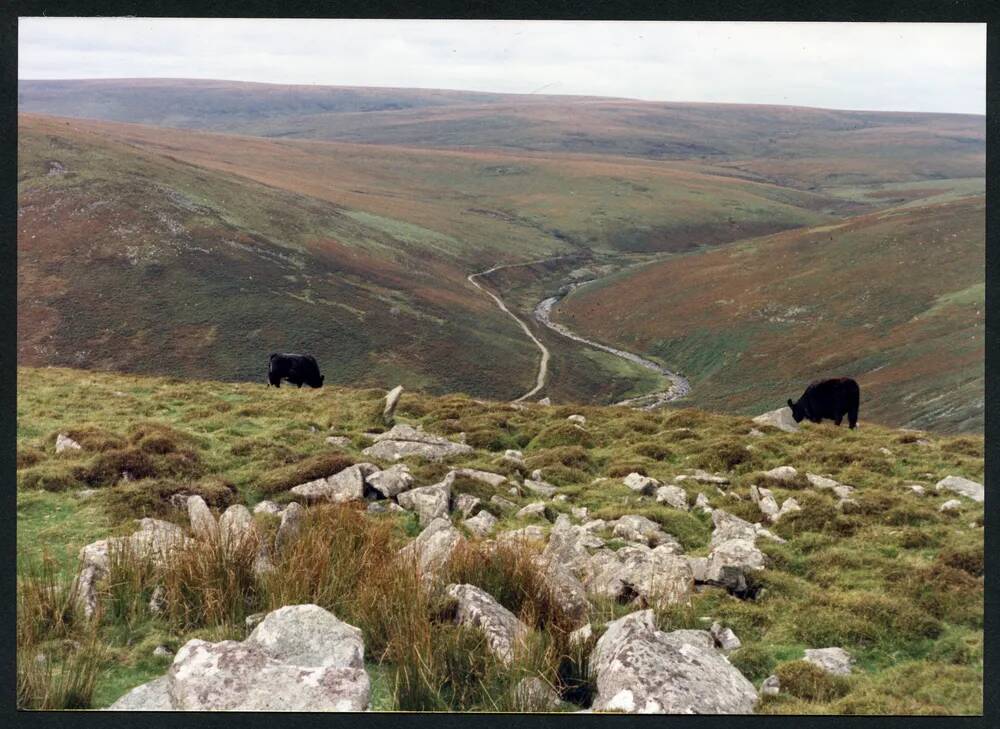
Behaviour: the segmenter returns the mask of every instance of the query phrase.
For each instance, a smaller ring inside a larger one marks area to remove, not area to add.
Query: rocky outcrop
[[[407,510],[417,512],[421,526],[427,526],[434,520],[441,517],[447,517],[450,510],[451,486],[453,479],[453,473],[449,473],[444,480],[434,485],[416,488],[398,494],[397,499],[398,504]]]
[[[350,466],[328,477],[318,479],[293,487],[290,491],[308,503],[328,502],[339,503],[355,500],[360,500],[364,499],[365,483],[365,474],[360,464]]]
[[[597,691],[592,708],[596,711],[618,711],[628,713],[713,714],[741,714],[752,713],[758,695],[752,684],[715,649],[711,636],[705,631],[680,630],[667,633],[656,629],[651,609],[632,613],[609,624],[605,633],[597,642],[589,661],[591,673],[595,677]]]
[[[383,498],[393,498],[412,488],[415,480],[406,464],[396,464],[387,469],[376,472],[368,476],[365,480],[368,486],[375,491]]]
[[[440,517],[434,519],[414,540],[400,550],[400,556],[408,560],[412,559],[423,578],[429,580],[434,579],[439,571],[445,564],[462,539],[460,532],[455,528],[447,518]]]
[[[341,621],[327,611],[315,605],[286,606],[266,616],[245,641],[226,641],[214,643],[192,639],[178,651],[167,675],[131,691],[109,707],[113,710],[250,711],[364,711],[370,706],[370,681],[363,664],[364,648],[360,630]]]
[[[399,460],[404,457],[413,456],[427,460],[438,461],[454,456],[470,453],[474,450],[468,445],[454,442],[442,437],[430,434],[409,425],[397,424],[388,431],[374,437],[374,443],[363,451],[365,456],[387,460]]]
[[[614,524],[613,534],[627,541],[645,544],[654,547],[665,544],[670,545],[678,552],[682,551],[678,542],[670,535],[663,531],[657,523],[644,516],[632,514],[620,517]]]
[[[455,621],[459,624],[474,627],[483,632],[491,652],[504,663],[508,664],[513,660],[515,651],[528,632],[528,627],[486,592],[475,586],[467,584],[451,584],[446,589],[446,594],[457,602]]]
[[[689,507],[687,501],[687,494],[681,487],[671,484],[658,487],[655,492],[655,500],[659,503],[663,503],[680,510],[687,511]]]
[[[980,503],[984,502],[984,485],[962,477],[950,475],[937,483],[935,487],[937,491],[947,490]]]
[[[463,524],[475,535],[482,538],[488,536],[494,529],[498,521],[489,511],[482,510],[476,516],[464,520]]]

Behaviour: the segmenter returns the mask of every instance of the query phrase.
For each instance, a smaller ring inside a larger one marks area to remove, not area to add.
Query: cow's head
[[[792,412],[793,419],[797,423],[801,422],[805,417],[805,408],[798,402],[793,403],[791,399],[787,399],[787,403]]]
[[[322,387],[324,379],[324,375],[319,375],[318,378],[314,378],[307,382],[308,385],[313,388],[318,388]]]

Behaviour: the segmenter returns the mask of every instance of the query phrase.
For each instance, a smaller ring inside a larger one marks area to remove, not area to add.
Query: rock
[[[403,392],[402,384],[397,386],[389,391],[385,397],[385,403],[382,414],[382,420],[387,425],[391,424],[394,418],[394,414],[400,398]]]
[[[529,677],[521,680],[514,689],[514,697],[516,710],[520,712],[547,712],[561,707],[561,701],[558,694],[547,684],[537,677]]]
[[[469,468],[459,468],[454,471],[456,476],[479,481],[494,487],[498,487],[507,481],[506,477],[500,474]]]
[[[507,449],[501,459],[501,463],[507,463],[516,467],[523,468],[525,467],[525,463],[523,455],[521,451]]]
[[[796,432],[800,430],[799,424],[795,422],[790,408],[786,406],[763,414],[753,418],[753,422],[762,425],[768,425],[779,429],[786,432]]]
[[[516,504],[498,495],[493,495],[490,500],[490,503],[493,504],[505,512],[510,512],[517,508]]]
[[[551,405],[551,399],[547,396],[538,400],[537,403],[544,406],[548,406]]]
[[[777,696],[780,691],[780,681],[776,675],[770,675],[761,683],[760,694],[762,696]]]
[[[171,657],[175,654],[163,645],[159,645],[153,650],[152,655],[155,657]]]
[[[604,519],[592,519],[582,524],[580,528],[589,533],[594,534],[610,526]]]
[[[541,481],[543,477],[541,469],[534,469],[530,475],[531,479],[538,481]]]
[[[719,485],[727,485],[731,482],[728,478],[706,472],[702,470],[695,470],[690,476],[684,477],[678,476],[675,481],[683,480],[683,478],[689,478],[699,483]]]
[[[87,619],[93,615],[97,606],[97,584],[107,576],[110,565],[110,553],[120,551],[136,555],[139,559],[148,560],[157,565],[162,565],[175,550],[186,547],[191,542],[177,525],[157,519],[144,518],[139,521],[138,531],[126,537],[114,537],[88,544],[80,550],[79,557],[81,568],[71,588],[75,600]]]
[[[729,627],[722,627],[720,623],[714,622],[709,631],[717,647],[724,653],[729,653],[741,647],[741,641]]]
[[[578,414],[570,414],[566,419],[571,422],[576,423],[583,426],[586,422],[586,417],[582,415]]]
[[[406,559],[413,559],[417,568],[424,579],[430,580],[435,578],[437,573],[445,564],[462,539],[460,533],[447,518],[440,517],[434,519],[412,542],[401,549],[399,554]]]
[[[666,546],[660,546],[653,549],[645,547],[624,547],[615,554],[621,561],[621,570],[619,576],[628,591],[637,595],[643,607],[656,607],[687,602],[694,586],[693,573],[687,559]]]
[[[64,434],[58,433],[55,445],[55,452],[58,454],[62,453],[68,450],[82,450],[82,446],[77,442]]]
[[[242,547],[249,541],[256,541],[258,537],[255,523],[249,510],[243,504],[236,504],[229,507],[220,517],[218,526],[221,543],[225,547],[234,549]]]
[[[776,523],[785,516],[791,513],[797,512],[802,510],[797,500],[792,497],[790,497],[783,502],[780,509],[772,518],[772,522]],[[839,503],[852,500],[846,499]]]
[[[583,521],[587,519],[589,512],[587,507],[572,507],[571,510],[572,517],[578,520]]]
[[[460,512],[464,518],[469,518],[482,503],[480,498],[469,494],[463,493],[454,497],[454,508]]]
[[[373,444],[363,450],[364,455],[385,460],[397,460],[409,456],[415,456],[427,460],[438,461],[454,456],[470,453],[474,450],[466,444],[452,442],[445,438],[426,433],[409,425],[397,424],[387,432],[375,436]]]
[[[752,428],[748,433],[749,436],[756,438],[763,437],[765,433],[756,428]]]
[[[614,535],[626,540],[646,544],[653,547],[663,544],[676,545],[678,552],[682,551],[680,546],[672,536],[664,532],[656,522],[640,515],[627,515],[618,519],[613,530]]]
[[[695,557],[687,556],[688,565],[691,569],[693,578],[695,582],[705,582],[707,573],[708,561],[708,557]]]
[[[721,509],[713,509],[712,518],[714,528],[710,544],[714,546],[730,539],[742,539],[756,542],[757,537],[765,537],[783,544],[785,540],[775,535],[760,525],[745,521]]]
[[[332,665],[359,668],[364,667],[364,644],[361,630],[340,620],[330,612],[316,605],[306,604],[282,607],[268,614],[253,630],[245,642],[257,645],[263,649],[273,658],[282,662],[302,666]]]
[[[276,502],[269,500],[263,500],[254,507],[253,514],[267,514],[275,516],[280,516],[283,510]]]
[[[699,493],[696,498],[695,507],[705,513],[712,513],[712,508],[708,499],[703,493]]]
[[[529,519],[539,519],[546,520],[545,505],[543,502],[534,502],[520,509],[515,515],[516,518]]]
[[[218,526],[215,519],[201,495],[192,495],[187,498],[186,506],[190,522],[191,531],[194,537],[206,541],[214,541],[218,536]]]
[[[660,484],[657,480],[649,477],[643,476],[633,471],[623,479],[623,484],[633,491],[643,495],[651,495],[657,488]]]
[[[524,479],[524,487],[530,492],[547,498],[553,496],[557,491],[556,487],[544,481],[532,479]]]
[[[169,693],[169,675],[165,675],[145,684],[139,685],[121,697],[107,708],[108,711],[170,711],[175,708]]]
[[[763,472],[763,475],[775,481],[788,483],[794,481],[798,475],[798,473],[796,469],[790,466],[780,466],[773,469]]]
[[[572,646],[582,645],[592,639],[593,635],[593,630],[590,622],[571,632],[568,638],[569,644]]]
[[[582,578],[586,571],[590,556],[586,549],[587,545],[594,545],[593,536],[580,527],[573,526],[564,515],[559,515],[550,533],[548,542],[542,556],[547,562],[559,564],[567,568],[576,576]],[[598,539],[596,546],[602,546],[602,542]]]
[[[395,464],[389,468],[377,472],[368,476],[365,480],[368,486],[375,490],[381,496],[385,498],[392,498],[412,488],[415,480],[406,464]]]
[[[663,503],[680,510],[687,511],[689,507],[687,501],[687,493],[681,488],[675,485],[664,485],[655,490],[655,500],[659,503]]]
[[[465,519],[463,523],[472,533],[479,537],[486,537],[493,531],[498,521],[489,511],[482,510],[474,517]]]
[[[246,629],[252,632],[255,627],[261,623],[266,616],[266,613],[255,613],[246,617],[245,622]]]
[[[842,648],[836,647],[817,649],[806,649],[804,660],[815,665],[833,675],[849,675],[852,671],[853,658]]]
[[[346,448],[351,446],[352,442],[350,438],[346,436],[330,436],[325,439],[326,443],[337,448]]]
[[[712,548],[707,561],[705,576],[705,581],[721,585],[738,594],[747,591],[747,575],[750,571],[763,569],[765,565],[765,556],[755,545],[753,541],[742,539],[731,539],[720,543]]]
[[[823,490],[832,490],[838,497],[842,499],[850,497],[854,490],[851,486],[841,484],[830,478],[808,473],[806,475],[807,481],[815,488]]]
[[[290,546],[297,538],[301,530],[305,511],[303,507],[296,502],[291,502],[286,506],[281,515],[281,521],[275,537],[275,551],[280,554],[287,550]]]
[[[420,525],[425,527],[438,518],[447,516],[449,512],[453,475],[449,473],[444,480],[431,486],[416,488],[400,493],[397,497],[398,504],[407,510],[414,511],[418,514]]]
[[[446,594],[458,602],[455,619],[458,624],[477,628],[483,632],[491,652],[505,664],[510,664],[514,657],[516,648],[526,636],[529,630],[527,626],[486,592],[475,586],[466,584],[452,584],[446,587]]]
[[[886,456],[890,457],[894,455],[893,454],[892,451],[885,447],[879,447],[879,452]]]
[[[545,531],[542,526],[535,525],[531,525],[520,529],[502,532],[497,535],[497,541],[510,545],[516,545],[528,542],[544,542],[545,538]]]
[[[949,476],[939,481],[934,488],[938,491],[948,490],[977,502],[982,503],[984,500],[984,485],[962,477],[949,475]]]
[[[956,499],[950,499],[941,504],[939,508],[939,512],[957,512],[961,510],[962,504],[960,500]]]
[[[154,615],[161,615],[165,613],[167,608],[166,601],[166,595],[164,587],[161,585],[157,585],[152,592],[148,606],[150,612]]]
[[[922,485],[918,484],[909,484],[908,487],[913,493],[919,496],[923,496],[926,495],[926,490]]]
[[[336,503],[364,499],[365,475],[360,465],[356,464],[345,468],[335,474],[325,478],[321,478],[293,487],[290,492],[300,497],[308,503],[314,503],[326,501]]]
[[[773,520],[774,516],[779,512],[779,507],[774,497],[772,492],[768,489],[751,484],[751,499],[758,507],[763,515],[770,520]]]
[[[546,561],[540,557],[536,560],[543,569],[552,597],[572,626],[585,623],[590,612],[591,607],[586,590],[582,583],[567,567],[556,562]]]
[[[711,637],[704,631],[685,630],[668,633],[656,629],[652,610],[641,610],[611,622],[591,653],[589,664],[597,689],[592,708],[596,711],[619,711],[627,713],[712,714],[744,714],[752,712],[757,699],[756,689],[713,647]]]

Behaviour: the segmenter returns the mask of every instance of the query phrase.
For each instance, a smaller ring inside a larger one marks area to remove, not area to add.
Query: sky
[[[662,22],[401,20],[62,18],[21,18],[19,22],[19,79],[162,77],[217,79],[298,84],[434,88],[517,93],[574,94],[621,97],[649,100],[776,104],[864,110],[890,110],[986,114],[986,24]]]

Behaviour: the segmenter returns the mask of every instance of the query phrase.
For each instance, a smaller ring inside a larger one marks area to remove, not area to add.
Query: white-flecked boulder
[[[791,408],[786,406],[760,415],[752,419],[754,422],[761,425],[768,425],[779,429],[786,432],[796,432],[800,430],[800,425],[796,423],[793,417]]]
[[[364,455],[385,460],[399,460],[404,457],[413,456],[427,460],[438,461],[454,456],[470,453],[474,450],[466,444],[456,443],[445,438],[427,433],[410,425],[398,424],[386,432],[375,436],[373,444],[363,450]]]
[[[489,511],[482,510],[475,516],[464,520],[463,523],[473,534],[479,537],[486,537],[493,531],[498,521]]]
[[[746,714],[752,712],[758,697],[754,686],[715,649],[711,636],[705,631],[680,630],[667,633],[656,629],[652,609],[632,613],[609,624],[605,633],[597,642],[589,660],[590,671],[595,678],[597,691],[592,708],[596,711],[618,711],[628,713],[712,714]]]
[[[652,495],[661,484],[655,479],[642,475],[636,472],[632,472],[626,476],[623,480],[624,485],[633,491],[642,495]]]
[[[368,486],[385,498],[392,498],[412,488],[415,480],[406,464],[396,464],[388,468],[369,475],[365,480]]]
[[[761,683],[760,694],[762,696],[777,696],[780,691],[780,681],[776,675],[770,675]]]
[[[484,634],[491,652],[504,663],[509,664],[513,659],[519,644],[527,635],[528,627],[506,608],[501,605],[490,595],[478,587],[467,584],[451,584],[446,589],[446,594],[457,602],[457,607],[455,619],[458,624],[470,626],[481,630]]]
[[[364,644],[361,630],[340,620],[330,612],[316,605],[306,604],[282,607],[268,614],[255,627],[245,642],[258,645],[274,658],[280,661],[296,665],[334,665],[364,668]]]
[[[535,557],[533,561],[540,569],[544,575],[548,586],[551,590],[552,597],[563,613],[567,617],[576,625],[580,625],[586,622],[590,609],[590,605],[585,587],[569,567],[542,554]]]
[[[433,520],[412,542],[401,549],[399,553],[404,559],[412,559],[423,578],[427,580],[433,580],[439,571],[446,563],[454,550],[462,540],[461,534],[451,523],[447,518],[440,517]]]
[[[778,512],[771,517],[771,522],[776,523],[789,514],[803,510],[797,501],[794,497],[790,497],[781,504],[781,507]],[[840,502],[841,504],[848,500],[845,499]]]
[[[215,519],[201,495],[190,495],[187,500],[187,509],[192,533],[195,538],[207,541],[214,541],[218,535],[218,526]]]
[[[655,548],[643,547],[624,547],[615,553],[621,561],[621,570],[619,576],[625,586],[627,593],[635,593],[644,607],[655,607],[687,602],[694,587],[694,579],[693,572],[686,558],[666,545],[662,545]]]
[[[435,519],[448,516],[450,510],[451,484],[454,476],[450,473],[440,482],[430,486],[415,488],[398,494],[397,499],[398,504],[407,510],[416,512],[421,526],[427,526]]]
[[[770,489],[751,485],[750,491],[751,495],[751,499],[758,507],[763,515],[770,520],[778,513],[779,507],[775,498]]]
[[[816,649],[807,649],[803,660],[813,664],[833,675],[848,675],[852,672],[853,658],[843,648],[837,647]]]
[[[709,631],[717,647],[724,653],[729,653],[741,647],[741,641],[729,627],[723,627],[719,622],[714,622]]]
[[[658,487],[655,492],[655,499],[658,503],[662,503],[683,511],[688,511],[687,494],[681,487],[671,484]]]
[[[984,499],[984,485],[962,477],[950,475],[937,483],[935,487],[936,491],[948,490],[977,502],[983,503]]]
[[[713,546],[708,556],[705,573],[705,581],[721,585],[735,592],[744,592],[747,588],[747,576],[751,571],[763,569],[765,565],[765,555],[756,547],[755,542],[745,539],[730,539]]]

